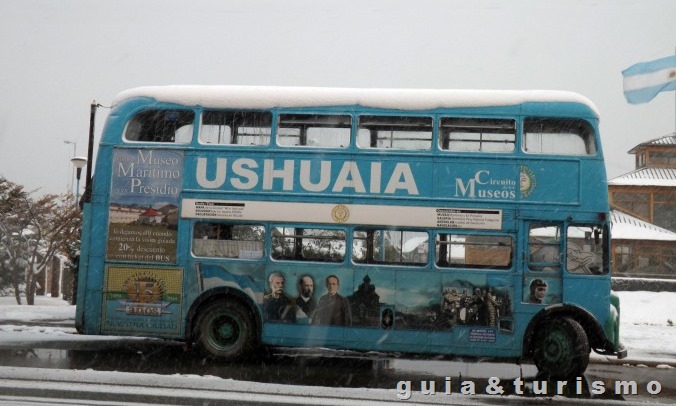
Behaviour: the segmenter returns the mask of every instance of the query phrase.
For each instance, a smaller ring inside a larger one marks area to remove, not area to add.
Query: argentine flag
[[[622,72],[623,76],[623,82],[624,94],[628,102],[632,104],[646,103],[650,101],[659,93],[665,91],[676,90],[676,55],[671,56],[648,62],[639,63],[632,66]]]

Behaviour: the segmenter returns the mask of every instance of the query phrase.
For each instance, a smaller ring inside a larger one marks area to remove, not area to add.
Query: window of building
[[[200,127],[199,139],[202,144],[235,145],[261,146],[268,145],[270,141],[271,132],[272,114],[268,112],[234,111],[205,111],[202,115]]]
[[[129,121],[125,130],[124,138],[126,141],[147,142],[170,143],[179,143],[183,144],[188,143],[192,140],[193,132],[194,112],[190,110],[146,110],[137,114]]]
[[[359,124],[357,138],[357,143],[360,148],[392,149],[401,150],[430,150],[432,144],[433,122],[431,117],[375,116],[365,115],[359,117]]]
[[[658,226],[667,229],[676,233],[676,190],[673,191],[654,193],[653,213],[654,217],[653,223]]]
[[[645,166],[646,162],[646,158],[645,160],[646,155],[645,152],[642,152],[636,155],[636,166],[637,168],[641,168]]]
[[[618,192],[612,192],[612,200],[613,204],[624,211],[629,213],[646,221],[650,222],[650,193],[644,193]]]
[[[676,166],[676,152],[668,151],[650,151],[649,155],[650,157],[650,161],[651,165],[671,167]]]
[[[636,253],[637,257],[637,266],[633,274],[648,277],[659,277],[665,273],[664,251],[662,252],[661,248],[655,245],[642,244]]]
[[[614,259],[614,267],[617,272],[625,274],[631,271],[632,265],[632,246],[626,245],[614,244],[614,250],[615,254]]]
[[[516,121],[512,119],[459,118],[447,117],[440,120],[439,137],[439,146],[442,150],[476,152],[510,152],[514,151],[516,135]]]

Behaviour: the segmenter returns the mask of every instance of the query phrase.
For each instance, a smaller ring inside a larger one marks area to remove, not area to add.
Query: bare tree
[[[20,288],[25,281],[25,273],[28,263],[28,247],[26,234],[30,221],[25,214],[28,210],[27,204],[28,194],[22,187],[0,177],[0,290],[12,288],[18,304],[21,304]]]
[[[79,239],[81,220],[80,211],[70,195],[46,195],[29,203],[28,213],[30,220],[30,228],[32,232],[29,248],[29,266],[26,276],[26,300],[29,305],[33,305],[36,288],[36,276],[46,270],[47,266],[58,253],[66,254],[69,242]]]
[[[37,275],[44,271],[57,254],[68,254],[79,239],[81,223],[81,214],[71,195],[46,195],[35,199],[20,186],[0,177],[0,290],[9,287],[13,288],[17,303],[21,305],[20,288],[25,283],[26,304],[33,305],[36,291]]]

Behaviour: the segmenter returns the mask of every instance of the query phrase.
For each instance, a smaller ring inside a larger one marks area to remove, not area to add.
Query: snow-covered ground
[[[616,292],[620,296],[621,314],[620,338],[628,350],[630,359],[652,359],[657,360],[664,359],[665,363],[676,365],[676,292],[653,292],[639,291],[635,292],[622,291]]]

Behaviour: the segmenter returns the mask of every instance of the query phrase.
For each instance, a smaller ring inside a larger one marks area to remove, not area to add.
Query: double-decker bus
[[[607,355],[626,356],[619,342],[619,300],[610,290],[609,220],[606,175],[599,136],[597,110],[589,100],[575,93],[555,91],[500,91],[207,86],[171,86],[135,88],[118,94],[103,130],[88,200],[85,204],[75,323],[81,333],[162,337],[198,345],[210,357],[229,359],[246,357],[260,346],[309,347],[504,358],[510,360],[532,360],[541,372],[553,378],[580,375],[586,368],[591,350]]]

